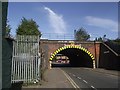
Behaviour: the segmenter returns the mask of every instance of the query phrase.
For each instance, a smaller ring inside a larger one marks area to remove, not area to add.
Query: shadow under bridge
[[[88,49],[82,48],[68,48],[64,49],[60,51],[58,49],[58,53],[54,55],[53,59],[54,58],[55,59],[51,61],[53,62],[54,60],[58,61],[56,59],[57,55],[60,55],[68,57],[69,63],[65,64],[65,63],[56,64],[52,64],[53,67],[67,67],[65,66],[70,67],[86,67],[93,68],[93,62],[94,58],[92,54],[88,51],[86,50]],[[60,60],[64,60],[62,59],[60,58]]]

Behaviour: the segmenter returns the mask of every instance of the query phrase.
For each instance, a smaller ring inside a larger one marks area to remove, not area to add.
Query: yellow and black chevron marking
[[[85,48],[80,46],[72,45],[68,45],[63,47],[62,47],[58,49],[51,55],[50,60],[52,60],[55,56],[56,54],[63,50],[70,48],[74,48],[79,49],[83,51],[89,55],[92,59],[93,60],[94,60],[94,56]]]

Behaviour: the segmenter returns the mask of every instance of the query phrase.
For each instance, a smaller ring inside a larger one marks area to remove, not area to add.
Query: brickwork
[[[53,55],[53,51],[54,52],[58,49],[65,46],[65,45],[69,45],[73,42],[74,42],[74,45],[80,45],[85,48],[89,51],[92,53],[90,54],[94,54],[92,55],[96,58],[95,61],[96,59],[99,60],[100,46],[100,42],[84,42],[72,41],[60,41],[50,40],[52,41],[48,40],[42,40],[40,41],[41,49],[43,52],[48,52],[48,56],[47,54],[48,59],[48,61],[51,55],[52,53]],[[49,51],[45,51],[45,46],[47,46],[48,50]],[[96,53],[95,55],[95,51],[96,49]]]

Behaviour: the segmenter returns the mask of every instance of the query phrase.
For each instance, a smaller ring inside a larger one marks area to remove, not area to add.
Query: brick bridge
[[[69,58],[71,62],[72,66],[83,66],[92,67],[96,68],[94,67],[98,66],[99,57],[100,51],[100,42],[89,41],[87,42],[83,42],[71,40],[44,40],[44,39],[40,41],[40,51],[45,54],[44,57],[46,61],[52,60],[55,56],[55,55],[60,53],[61,54],[65,55],[65,56],[69,57]]]

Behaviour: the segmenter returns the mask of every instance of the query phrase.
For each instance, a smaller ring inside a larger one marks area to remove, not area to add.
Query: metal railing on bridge
[[[74,34],[70,33],[64,34],[66,33],[42,33],[42,35],[41,39],[45,39],[54,40],[74,40]]]
[[[18,82],[19,81],[23,81],[24,83],[28,83],[37,82],[40,78],[40,61],[41,61],[39,53],[39,36],[27,36],[29,35],[25,36],[26,35],[22,36],[18,35],[13,43],[13,50],[12,65],[12,70],[11,74],[12,72],[11,78],[12,83]]]

